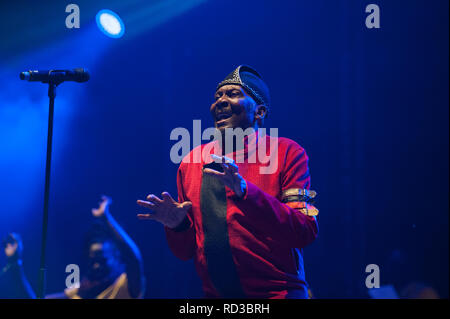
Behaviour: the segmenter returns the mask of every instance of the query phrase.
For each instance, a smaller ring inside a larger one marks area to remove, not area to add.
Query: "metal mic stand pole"
[[[52,147],[53,127],[54,107],[54,102],[56,94],[56,88],[61,82],[55,82],[49,81],[48,93],[49,101],[48,131],[47,140],[47,150],[46,163],[45,178],[44,201],[42,231],[41,254],[40,260],[39,281],[38,292],[37,297],[41,299],[45,298],[46,270],[46,265],[45,261],[46,257],[47,230],[48,222],[49,195],[50,183],[51,161]]]

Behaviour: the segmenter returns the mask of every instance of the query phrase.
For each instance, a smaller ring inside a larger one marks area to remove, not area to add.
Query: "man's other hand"
[[[137,204],[141,206],[151,210],[151,213],[143,214],[137,214],[138,218],[142,220],[155,220],[159,222],[172,229],[177,227],[182,222],[186,215],[188,211],[192,206],[192,202],[188,201],[181,203],[176,202],[171,196],[168,192],[162,192],[162,199],[152,194],[147,196],[147,201],[139,200],[138,199]]]

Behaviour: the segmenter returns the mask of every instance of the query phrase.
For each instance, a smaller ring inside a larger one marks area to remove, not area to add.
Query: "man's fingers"
[[[182,208],[186,210],[189,210],[192,206],[192,202],[188,201],[185,202],[184,201],[181,205],[181,209]]]
[[[238,168],[236,164],[232,163],[221,163],[220,165],[223,167],[224,171],[231,173],[234,173],[238,171]]]
[[[230,164],[234,164],[234,160],[225,156],[223,156],[223,162]]]
[[[140,220],[155,220],[155,216],[152,214],[137,214],[137,218]]]
[[[224,156],[218,156],[214,154],[211,154],[211,157],[215,162],[220,164],[223,168],[225,170],[233,172],[237,172],[238,170],[238,166],[236,165],[234,160],[228,157]]]
[[[204,173],[208,175],[220,177],[224,176],[225,174],[224,172],[220,172],[209,168],[205,168],[204,170],[203,168],[203,173]]]
[[[162,195],[163,199],[166,200],[167,200],[172,203],[175,203],[175,201],[168,192],[163,192]]]
[[[150,202],[141,200],[137,200],[137,204],[144,207],[151,209],[154,209],[155,208],[155,204],[154,204]]]
[[[224,156],[220,156],[213,154],[211,154],[211,157],[215,162],[220,163],[226,163],[233,164],[234,162],[234,160],[228,157]]]
[[[238,171],[238,167],[233,159],[227,158],[229,157],[224,156],[224,164],[221,165],[223,166],[225,165],[227,169],[233,172],[237,172]]]
[[[153,194],[151,194],[147,196],[147,199],[148,201],[153,203],[154,204],[159,204],[163,202],[163,201]]]
[[[101,201],[99,203],[99,207],[105,207],[112,204],[112,200],[109,196],[103,195],[101,197]]]
[[[211,158],[212,158],[214,162],[218,163],[222,163],[223,162],[223,158],[224,157],[220,156],[214,154],[211,154]]]

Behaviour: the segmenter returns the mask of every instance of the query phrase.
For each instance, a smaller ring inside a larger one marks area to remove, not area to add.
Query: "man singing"
[[[169,246],[176,256],[184,260],[194,257],[197,271],[202,280],[205,296],[209,298],[308,298],[303,262],[302,249],[317,238],[318,226],[315,216],[318,211],[310,203],[315,194],[310,188],[310,179],[307,156],[304,149],[295,142],[286,138],[279,138],[259,133],[258,129],[262,127],[270,106],[269,91],[259,74],[249,66],[239,66],[216,87],[215,100],[210,109],[219,138],[196,148],[182,161],[177,173],[178,203],[165,191],[161,199],[151,193],[146,200],[137,200],[138,204],[151,210],[148,214],[139,214],[138,218],[156,220],[164,225]],[[270,170],[260,154],[267,155],[267,149],[276,169]],[[251,133],[240,139],[227,132],[241,129]],[[193,160],[200,153],[200,160]],[[266,151],[258,152],[264,146]]]

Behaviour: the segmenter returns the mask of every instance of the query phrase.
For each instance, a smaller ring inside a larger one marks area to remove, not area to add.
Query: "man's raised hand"
[[[192,202],[188,201],[181,203],[176,202],[169,193],[163,191],[162,195],[162,199],[152,194],[147,196],[147,201],[139,200],[138,199],[137,204],[143,207],[150,209],[153,212],[146,214],[137,214],[138,218],[142,220],[155,220],[161,223],[170,228],[176,228],[182,222],[186,215],[188,211],[192,206]]]
[[[214,154],[211,154],[211,158],[217,163],[221,165],[223,169],[223,173],[210,168],[203,169],[203,173],[214,177],[218,179],[226,186],[233,190],[236,194],[240,198],[244,196],[246,191],[246,183],[243,177],[238,173],[238,167],[234,161],[234,160],[224,156],[218,156]]]
[[[94,217],[99,218],[104,217],[106,213],[107,215],[109,212],[109,206],[111,205],[112,201],[113,200],[109,197],[104,195],[100,198],[102,199],[100,203],[99,201],[99,206],[98,208],[94,208],[91,210]]]

